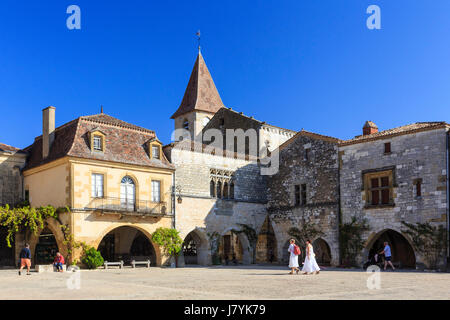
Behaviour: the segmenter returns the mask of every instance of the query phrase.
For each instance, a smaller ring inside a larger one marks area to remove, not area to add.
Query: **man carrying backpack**
[[[29,248],[29,244],[27,243],[24,248],[20,251],[20,256],[19,254],[20,260],[20,268],[18,274],[21,275],[21,272],[22,270],[26,265],[27,269],[27,275],[30,275],[31,259],[31,252]]]
[[[290,269],[291,267],[291,272],[288,274],[294,274],[294,269],[298,275],[299,271],[300,271],[298,261],[298,257],[301,253],[300,247],[299,246],[295,244],[295,240],[293,239],[290,240],[290,245],[288,251],[290,252],[289,267]]]

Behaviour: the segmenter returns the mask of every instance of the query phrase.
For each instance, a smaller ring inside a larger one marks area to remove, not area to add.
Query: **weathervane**
[[[197,35],[198,45],[198,49],[200,53],[201,45],[200,47],[200,42],[201,34],[199,29],[196,34]]]

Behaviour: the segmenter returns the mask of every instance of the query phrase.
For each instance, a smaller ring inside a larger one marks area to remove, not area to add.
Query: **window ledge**
[[[364,207],[364,209],[368,210],[373,209],[390,208],[395,207],[395,204],[393,203],[391,204],[374,205],[367,205],[367,203]]]

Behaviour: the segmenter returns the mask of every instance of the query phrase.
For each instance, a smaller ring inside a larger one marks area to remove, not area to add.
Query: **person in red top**
[[[54,260],[54,265],[56,268],[58,272],[63,272],[63,264],[65,263],[64,258],[58,251]]]

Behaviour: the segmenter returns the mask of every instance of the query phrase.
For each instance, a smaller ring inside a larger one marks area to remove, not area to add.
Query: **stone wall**
[[[289,229],[295,227],[301,230],[305,222],[314,226],[324,234],[320,236],[329,246],[331,257],[331,264],[336,265],[339,261],[338,227],[339,199],[338,163],[337,159],[338,149],[336,142],[316,138],[300,134],[286,147],[280,150],[280,168],[278,173],[268,178],[268,205],[273,229],[276,236],[279,255],[278,260],[285,263],[288,241],[292,237],[289,233]],[[306,203],[295,204],[295,185],[306,184]],[[309,147],[308,159],[305,159],[305,151]]]
[[[431,222],[435,224],[446,225],[447,199],[446,140],[446,129],[441,129],[391,137],[386,139],[344,146],[340,147],[340,161],[341,167],[340,176],[342,215],[343,222],[349,222],[353,216],[360,218],[366,218],[371,230],[365,234],[366,247],[359,260],[365,260],[371,245],[377,236],[384,230],[391,229],[403,235],[412,244],[409,238],[404,235],[401,221],[406,221],[410,223],[422,222]],[[363,171],[391,167],[394,174],[393,205],[376,208],[366,208],[366,201],[362,175]],[[416,197],[414,181],[422,178],[422,197]],[[384,145],[387,141],[391,143],[391,153],[384,155]],[[414,248],[417,263],[425,262]]]
[[[238,159],[180,149],[174,148],[165,150],[173,163],[176,164],[175,185],[180,188],[182,203],[176,203],[176,229],[179,230],[184,240],[191,232],[195,233],[195,239],[198,239],[197,248],[201,248],[202,252],[199,256],[199,264],[211,264],[212,242],[219,241],[221,237],[232,230],[242,230],[242,223],[257,231],[261,228],[267,213],[265,206],[266,198],[266,188],[265,179],[261,176],[258,164],[254,162]],[[211,169],[219,169],[233,172],[235,188],[234,193],[234,199],[218,199],[210,196]],[[253,250],[246,235],[241,233],[238,237],[243,248],[242,263],[247,264],[253,262]],[[218,235],[219,239],[213,239],[214,234]]]
[[[0,152],[0,205],[8,204],[13,205],[22,200],[23,200],[22,189],[22,177],[20,171],[20,169],[24,167],[25,163],[25,154],[19,153],[6,153]]]

